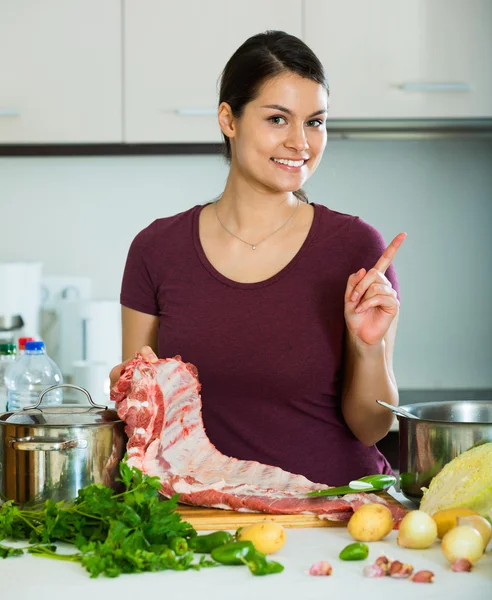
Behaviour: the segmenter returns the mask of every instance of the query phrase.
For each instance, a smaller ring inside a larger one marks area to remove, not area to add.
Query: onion
[[[477,530],[481,534],[484,544],[484,551],[487,546],[492,536],[492,525],[484,517],[477,515],[458,517],[457,522],[457,526],[462,526],[460,525],[471,527]]]
[[[481,534],[475,529],[469,526],[459,525],[450,530],[443,536],[441,545],[442,551],[447,560],[452,563],[459,559],[467,559],[473,564],[481,558],[484,552],[484,544]]]
[[[437,538],[437,525],[433,518],[428,514],[419,510],[415,510],[407,513],[400,523],[397,540],[399,545],[403,547],[415,549],[422,549],[427,548],[432,545]]]

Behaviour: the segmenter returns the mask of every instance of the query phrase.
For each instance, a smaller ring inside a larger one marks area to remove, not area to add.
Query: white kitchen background
[[[409,389],[492,388],[492,291],[490,261],[492,257],[492,141],[477,139],[422,140],[330,140],[323,161],[306,188],[311,200],[338,210],[361,216],[380,230],[388,242],[402,229],[409,234],[395,261],[401,287],[401,313],[395,360],[396,373],[400,387]],[[128,247],[136,233],[156,218],[168,216],[214,198],[221,190],[228,172],[221,156],[193,156],[25,158],[0,158],[0,188],[4,226],[0,238],[0,260],[42,260],[45,275],[87,276],[91,279],[94,299],[117,300]]]
[[[242,3],[220,1],[168,3],[155,0],[66,3],[54,0],[44,3],[8,1],[1,4],[13,13],[15,5],[40,11],[37,16],[14,15],[19,28],[4,29],[14,48],[18,38],[41,54],[32,81],[10,98],[6,92],[23,77],[22,50],[8,57],[22,64],[18,72],[10,67],[0,77],[0,107],[15,112],[14,102],[43,109],[22,130],[0,121],[0,144],[110,142],[217,142],[218,132],[209,119],[202,129],[195,117],[174,117],[165,130],[165,119],[153,128],[148,100],[161,84],[175,91],[181,76],[184,91],[192,76],[210,83],[208,57],[223,65],[237,44],[227,32],[224,49],[218,44],[222,25],[205,13],[194,20],[190,5],[226,14],[240,28],[239,40],[264,28],[241,25],[265,7],[269,27],[285,28],[298,35],[306,31],[326,65],[332,89],[335,118],[398,118],[394,95],[378,96],[373,87],[389,68],[391,53],[381,45],[378,30],[392,28],[380,16],[395,9],[397,3],[375,0],[370,11],[362,0],[339,1],[289,0],[282,14],[280,2],[256,2],[248,14]],[[311,200],[342,212],[357,214],[380,230],[388,243],[401,230],[409,234],[395,261],[401,289],[401,312],[394,366],[403,399],[432,399],[437,397],[492,398],[492,290],[490,262],[492,257],[492,134],[465,132],[458,133],[442,133],[431,135],[355,136],[345,139],[331,133],[323,162],[306,187]],[[117,302],[126,253],[134,236],[154,219],[168,216],[213,199],[223,188],[228,168],[220,155],[178,155],[100,156],[0,156],[0,261],[42,261],[44,276],[89,277],[94,300]],[[421,15],[428,9],[431,16],[425,23],[425,36],[437,39],[432,59],[444,61],[444,81],[463,81],[467,76],[490,87],[469,109],[458,103],[467,95],[441,96],[421,106],[407,95],[403,112],[406,118],[430,118],[441,110],[444,118],[492,117],[490,55],[476,56],[490,46],[492,23],[479,15],[491,16],[487,0],[436,2],[406,0],[392,42],[404,44],[407,67],[413,52],[409,44],[421,44],[417,52],[419,65],[426,66]],[[58,34],[68,46],[74,32],[60,27],[53,36],[36,37],[40,18],[54,22],[59,13],[93,32],[85,65],[82,51],[75,52],[79,89],[66,80],[66,101],[58,111],[48,93],[57,86],[55,73],[43,78],[43,69],[53,69],[53,58],[64,54]],[[473,44],[465,34],[452,57],[441,51],[443,12],[449,20],[449,30],[464,31],[474,17]],[[354,72],[357,56],[370,53],[374,44],[373,70]],[[80,96],[85,118],[71,131],[74,116],[70,112]],[[166,80],[157,63],[164,55],[167,66],[183,59]],[[214,107],[207,94],[190,98],[191,106]],[[121,31],[125,34],[124,78],[118,68]],[[334,51],[322,50],[325,38],[336,40]],[[466,76],[454,76],[449,65],[463,67]],[[365,15],[349,25],[357,6]],[[195,37],[198,41],[192,52],[183,45]],[[163,45],[172,44],[177,54],[170,56]],[[340,32],[344,22],[351,34],[347,39]],[[86,91],[91,84],[102,91],[91,95]],[[75,19],[69,16],[76,5],[81,10]],[[345,81],[354,88],[338,91]],[[47,128],[46,122],[58,123],[64,126]],[[299,8],[299,19],[287,15]],[[184,30],[189,39],[179,45]],[[423,79],[435,78],[430,69]],[[128,111],[126,117],[120,113],[122,104]],[[121,104],[120,84],[126,101]],[[370,25],[374,37],[365,35]]]

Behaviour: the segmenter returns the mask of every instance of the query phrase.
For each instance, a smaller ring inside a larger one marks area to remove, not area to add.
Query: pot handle
[[[400,417],[404,417],[410,419],[420,419],[404,409],[400,407],[396,407],[385,402],[377,399],[376,402],[382,406],[390,410],[396,415]]]
[[[23,407],[23,410],[36,409],[40,406],[45,395],[51,391],[60,388],[68,388],[75,389],[82,392],[86,395],[91,406],[97,408],[103,409],[107,409],[107,406],[95,404],[91,397],[89,393],[86,389],[76,385],[70,384],[57,384],[47,388],[40,394],[39,399],[36,405],[34,405]]]
[[[33,441],[23,438],[15,438],[10,440],[10,445],[14,450],[29,451],[62,451],[75,448],[83,449],[87,448],[87,440],[80,439],[76,439],[61,441],[52,440],[42,441]]]

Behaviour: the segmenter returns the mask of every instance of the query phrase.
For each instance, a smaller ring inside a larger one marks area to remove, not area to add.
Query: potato
[[[362,542],[378,541],[390,533],[394,526],[391,511],[385,505],[377,503],[364,504],[355,510],[348,523],[348,533],[355,539]]]
[[[280,524],[273,521],[263,521],[245,527],[240,529],[237,536],[238,541],[251,541],[257,550],[265,554],[270,554],[276,552],[284,546],[286,539],[286,535],[284,527]]]

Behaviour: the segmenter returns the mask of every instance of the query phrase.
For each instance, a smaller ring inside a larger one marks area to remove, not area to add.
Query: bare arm
[[[399,233],[385,250],[373,268],[367,271],[363,268],[349,277],[344,298],[346,331],[344,384],[342,394],[342,413],[349,428],[358,439],[367,446],[371,446],[385,436],[389,430],[393,421],[393,413],[376,403],[376,399],[381,399],[388,403],[397,406],[399,400],[398,391],[393,369],[393,355],[399,311],[399,301],[397,295],[385,273],[406,236],[406,233]]]
[[[393,353],[397,324],[397,318],[395,318],[381,343],[374,346],[363,347],[347,332],[345,355],[344,387],[342,397],[342,413],[347,424],[354,435],[367,446],[375,444],[386,435],[390,428],[394,418],[391,412],[375,402],[378,398],[390,404],[397,406],[399,401],[397,385],[393,370]]]
[[[159,317],[141,312],[122,306],[122,352],[123,362],[112,369],[110,375],[111,386],[113,386],[119,377],[125,364],[134,357],[135,353],[139,351],[145,356],[152,358],[157,354],[157,339],[158,333]]]
[[[159,317],[141,312],[122,306],[122,355],[123,361],[133,358],[136,351],[145,346],[149,346],[157,354],[157,337],[158,333]]]

